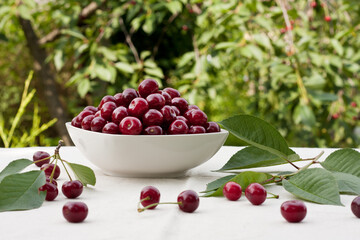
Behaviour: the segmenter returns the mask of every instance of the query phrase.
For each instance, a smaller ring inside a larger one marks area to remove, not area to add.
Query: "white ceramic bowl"
[[[156,136],[142,135],[116,135],[99,133],[85,130],[71,126],[71,123],[65,123],[71,138],[75,145],[86,158],[106,174],[111,175],[129,177],[173,177],[183,175],[186,171],[199,165],[210,159],[221,147],[224,143],[228,135],[226,130],[216,133],[177,135],[160,135]]]

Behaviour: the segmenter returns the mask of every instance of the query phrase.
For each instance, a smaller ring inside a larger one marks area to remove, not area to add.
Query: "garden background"
[[[357,0],[204,0],[131,1],[111,0],[85,1],[61,0],[1,0],[0,8],[0,147],[12,147],[56,145],[60,137],[69,143],[64,123],[69,121],[87,105],[97,105],[105,94],[113,95],[129,87],[135,88],[141,80],[150,77],[158,80],[162,87],[176,87],[191,104],[196,104],[207,113],[209,119],[216,121],[241,113],[257,116],[269,122],[281,132],[291,146],[304,147],[360,147],[360,96],[359,92],[360,54],[360,5]],[[227,144],[242,144],[229,137]]]

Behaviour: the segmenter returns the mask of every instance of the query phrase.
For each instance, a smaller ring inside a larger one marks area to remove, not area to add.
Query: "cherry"
[[[188,109],[188,103],[185,99],[180,97],[175,97],[177,98],[173,98],[171,104],[172,102],[172,105],[177,107],[179,109],[180,113],[183,113],[187,111]]]
[[[146,135],[162,135],[163,133],[163,129],[159,126],[150,126],[146,127],[143,131],[143,134]]]
[[[125,102],[123,100],[123,93],[116,93],[114,96],[115,102],[117,106],[126,106]]]
[[[122,134],[129,135],[139,135],[142,131],[142,124],[140,120],[138,118],[129,116],[130,117],[126,117],[120,122],[119,127],[119,129]]]
[[[135,98],[139,97],[139,96],[136,90],[131,88],[128,88],[123,91],[121,96],[119,100],[117,102],[119,107],[120,106],[128,107],[131,101]]]
[[[187,125],[189,128],[191,126],[188,120],[183,116],[176,116],[176,120],[180,120],[184,121]]]
[[[207,120],[207,116],[203,111],[196,109],[192,109],[187,111],[186,111],[184,115],[188,120],[191,125],[193,125],[206,126]]]
[[[330,22],[332,20],[331,16],[325,16],[324,19],[326,22]]]
[[[119,132],[119,126],[116,124],[112,122],[109,122],[103,127],[102,132],[102,133],[113,134],[118,134]]]
[[[303,202],[299,200],[290,200],[292,201],[287,201],[281,204],[281,213],[284,218],[289,222],[295,223],[296,222],[300,222],[305,218],[307,211],[307,209],[304,203],[305,202]]]
[[[160,200],[160,194],[159,190],[156,187],[152,186],[146,186],[141,190],[140,197],[140,203],[145,207],[146,207],[153,204],[155,204],[147,209],[153,209],[156,207]]]
[[[74,180],[72,181],[67,181],[63,183],[62,187],[62,191],[64,195],[68,198],[75,198],[81,195],[81,194],[83,190],[83,184],[78,180]]]
[[[189,134],[199,134],[206,133],[206,131],[204,127],[202,126],[194,126],[194,125],[190,127],[188,133]]]
[[[115,124],[119,124],[123,118],[128,116],[128,113],[127,108],[124,107],[124,106],[120,106],[114,110],[112,114],[112,122],[117,123]]]
[[[198,195],[195,191],[191,190],[187,190],[182,192],[178,195],[178,196],[177,200],[179,208],[183,211],[188,213],[192,213],[193,212],[198,208],[199,204],[199,199]]]
[[[74,223],[78,223],[84,221],[86,218],[88,214],[88,208],[86,204],[82,202],[67,202],[63,207],[62,209],[63,215],[67,221]]]
[[[112,96],[111,95],[107,95],[103,97],[98,107],[98,109],[101,109],[104,104],[108,102],[112,102],[116,103],[116,99]]]
[[[179,109],[175,106],[171,106],[173,109],[176,115],[176,116],[180,116],[181,114]]]
[[[351,104],[351,107],[355,107],[353,108],[357,107],[357,103],[355,102],[351,102],[350,106]]]
[[[52,183],[48,182],[47,181],[44,185],[39,188],[39,191],[46,191],[46,195],[45,200],[49,201],[53,201],[57,196],[58,194],[58,190],[56,185]]]
[[[53,178],[56,179],[60,176],[60,169],[58,165],[56,165],[56,168],[55,165],[53,164],[44,164],[43,166],[42,164],[41,170],[44,170],[45,175],[51,177],[52,172],[54,168],[55,167],[55,169],[54,173]]]
[[[92,121],[95,117],[95,115],[88,115],[90,116],[86,116],[83,120],[81,124],[81,128],[85,130],[91,130],[91,123]]]
[[[360,196],[358,196],[355,198],[354,199],[351,204],[351,209],[353,213],[356,217],[360,218]]]
[[[175,120],[175,121],[171,123],[168,130],[168,134],[187,134],[188,132],[188,127],[184,120]]]
[[[317,4],[317,2],[316,1],[312,1],[310,4],[310,5],[312,8],[316,8]]]
[[[333,119],[337,119],[341,116],[340,115],[339,113],[336,113],[332,114],[332,116]]]
[[[173,88],[168,87],[164,89],[163,90],[163,91],[169,94],[171,98],[181,97],[180,96],[180,92],[177,90]]]
[[[33,161],[34,161],[36,166],[40,167],[44,164],[48,164],[50,161],[50,154],[46,152],[42,151],[38,151],[33,154]],[[40,160],[43,159],[45,160]]]
[[[196,105],[195,105],[192,104],[188,106],[188,110],[194,109],[199,110],[199,107]]]
[[[106,102],[106,104],[105,102],[101,108],[101,115],[104,119],[108,121],[111,120],[113,111],[117,108],[117,107],[115,102]]]
[[[215,122],[208,122],[206,125],[206,131],[207,133],[216,132],[220,132],[220,128],[218,124]]]
[[[163,96],[165,100],[165,104],[168,105],[172,104],[171,103],[171,99],[172,99],[170,95],[166,92],[165,91],[161,91],[161,95]]]
[[[157,125],[161,125],[163,122],[163,116],[161,112],[155,109],[150,109],[142,116],[143,124],[146,126]]]
[[[134,98],[131,102],[128,108],[128,111],[129,115],[136,117],[142,117],[142,115],[146,113],[149,109],[149,106],[147,101],[143,98],[137,97],[139,98]]]
[[[146,102],[147,100],[150,109],[156,109],[160,110],[161,108],[165,106],[165,99],[162,94],[156,93],[152,93],[154,94],[151,94],[146,97]]]
[[[100,132],[101,132],[106,123],[106,120],[104,118],[100,117],[96,117],[92,120],[91,125],[91,131]]]
[[[172,106],[166,105],[160,110],[163,116],[163,119],[164,123],[168,124],[172,122],[176,119],[176,115],[175,110],[171,107]]]
[[[46,176],[46,182],[48,182],[54,184],[56,186],[58,186],[57,182],[55,181],[57,180],[52,179],[51,180],[49,176]]]
[[[83,111],[88,110],[93,112],[94,115],[98,110],[98,108],[93,106],[86,106],[83,110]]]
[[[267,192],[266,190],[261,184],[257,183],[252,183],[246,188],[245,193],[245,195],[248,200],[254,205],[260,205],[265,201],[267,196]]]
[[[101,111],[99,109],[95,114],[94,116],[97,117],[101,117]]]
[[[138,89],[139,93],[141,97],[145,98],[149,95],[153,93],[156,93],[159,89],[159,87],[157,81],[153,79],[145,79],[139,84]]]
[[[86,116],[93,115],[93,112],[89,110],[84,110],[78,114],[77,119],[80,123],[81,125],[81,123]]]
[[[234,182],[230,181],[232,182],[228,182],[224,185],[223,192],[224,196],[229,200],[234,201],[239,200],[242,194],[242,189],[240,185],[238,183]]]
[[[78,118],[77,116],[73,118],[71,122],[71,125],[78,128],[81,128],[81,123]]]

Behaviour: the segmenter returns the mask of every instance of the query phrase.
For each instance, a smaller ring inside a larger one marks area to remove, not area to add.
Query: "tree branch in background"
[[[138,53],[134,45],[128,32],[126,28],[123,20],[121,16],[119,19],[120,26],[125,35],[125,39],[132,52],[137,63],[141,65],[141,61]]]
[[[287,44],[286,48],[286,52],[288,56],[291,56],[295,54],[295,48],[293,38],[292,25],[289,19],[288,12],[287,14],[287,9],[286,4],[287,6],[287,0],[277,0],[277,3],[280,7],[282,11],[286,26],[286,35],[285,40]]]

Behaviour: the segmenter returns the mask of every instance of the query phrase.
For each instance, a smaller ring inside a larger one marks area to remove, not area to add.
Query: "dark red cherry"
[[[140,200],[141,204],[145,207],[149,206],[147,205],[155,204],[159,203],[160,199],[160,193],[158,189],[156,187],[152,186],[145,186],[141,191],[140,196]],[[147,209],[153,209],[158,205],[155,205],[149,208]]]
[[[72,181],[67,181],[63,183],[62,187],[62,191],[64,195],[68,198],[72,198],[70,199],[76,198],[81,195],[81,194],[83,190],[83,184],[78,180],[74,180]]]
[[[107,95],[103,97],[98,107],[99,111],[101,109],[103,105],[107,102],[112,102],[116,103],[116,99],[112,96],[111,95]]]
[[[53,178],[56,179],[60,176],[60,169],[58,165],[56,165],[56,168],[55,165],[56,164],[44,164],[43,166],[42,164],[41,170],[44,170],[45,175],[47,176],[51,176],[52,173],[54,168],[55,166],[55,169],[54,173]]]
[[[165,106],[165,99],[161,94],[157,93],[155,93],[148,95],[146,98],[147,101],[150,109],[155,109],[159,110],[163,107]]]
[[[123,106],[128,107],[131,101],[135,98],[139,97],[139,96],[136,90],[131,88],[127,88],[129,89],[125,89],[122,93],[121,100],[119,102],[118,106]]]
[[[252,183],[246,188],[245,193],[245,195],[248,200],[254,205],[260,205],[265,201],[267,196],[267,192],[266,190],[261,184],[257,183]]]
[[[167,105],[171,105],[171,99],[172,99],[170,95],[166,92],[165,91],[161,91],[161,95],[163,96],[165,100],[165,104]]]
[[[121,106],[117,108],[113,111],[112,116],[112,122],[117,123],[115,124],[119,124],[123,118],[128,116],[128,113],[127,108],[123,107],[125,106]]]
[[[106,123],[102,130],[102,133],[113,134],[119,134],[119,125],[116,124],[112,122],[107,122],[109,123]]]
[[[218,124],[215,122],[208,122],[206,125],[206,131],[207,133],[216,132],[220,132],[220,128]]]
[[[180,96],[180,92],[177,90],[173,88],[168,87],[162,90],[167,93],[171,96],[171,98],[181,97]]]
[[[48,176],[46,176],[46,182],[48,182],[54,184],[56,186],[58,186],[57,181],[54,179],[50,179],[50,177]]]
[[[147,101],[143,98],[138,97],[138,98],[133,99],[130,104],[128,108],[128,111],[129,115],[140,118],[149,110],[149,106]]]
[[[199,199],[198,195],[195,191],[191,190],[187,190],[182,192],[178,195],[178,196],[177,200],[179,208],[183,211],[188,213],[192,213],[193,212],[198,208],[199,204]]]
[[[241,197],[242,193],[242,189],[240,185],[238,183],[234,182],[230,181],[232,182],[227,182],[224,186],[223,190],[223,194],[228,200],[235,201],[239,199]]]
[[[206,133],[206,131],[204,127],[202,126],[196,126],[194,125],[190,127],[188,133],[189,134],[199,134]]]
[[[193,125],[206,126],[207,122],[207,115],[202,111],[197,109],[194,109],[186,111],[184,115],[187,119],[189,121],[190,125]]]
[[[100,117],[96,117],[92,120],[91,125],[91,131],[100,132],[102,132],[102,130],[106,123],[106,120],[104,118]]]
[[[351,209],[353,213],[356,217],[360,218],[360,196],[356,196],[358,197],[354,198],[351,204]]]
[[[52,183],[48,182],[47,181],[44,185],[39,188],[39,191],[46,191],[46,195],[45,200],[48,201],[52,201],[56,198],[58,194],[58,190],[56,185]]]
[[[180,116],[181,114],[179,109],[175,106],[171,106],[173,109],[176,115],[176,116]]]
[[[163,116],[161,112],[155,109],[150,109],[143,115],[142,120],[144,125],[147,126],[158,125],[160,126],[163,122]]]
[[[40,167],[44,164],[48,164],[50,161],[50,154],[46,152],[42,151],[36,151],[33,155],[33,161],[34,161],[36,166]],[[43,160],[40,159],[45,159]]]
[[[304,203],[305,202],[303,202],[299,200],[290,200],[292,201],[287,201],[281,204],[281,213],[284,218],[289,222],[295,223],[297,222],[301,222],[305,217],[307,213],[307,209]]]
[[[176,120],[180,120],[184,121],[187,125],[189,128],[191,126],[188,120],[183,116],[176,116]]]
[[[95,117],[95,115],[88,115],[90,116],[86,116],[83,120],[81,124],[81,128],[85,130],[91,130],[91,123],[92,121]]]
[[[63,215],[67,221],[71,222],[72,223],[76,223],[83,222],[86,218],[88,214],[88,208],[86,204],[82,202],[67,202],[63,207],[62,209]]]
[[[175,120],[175,121],[171,123],[168,130],[168,134],[187,134],[188,132],[188,127],[186,123],[182,120]]]
[[[129,135],[137,135],[141,134],[142,130],[142,124],[140,120],[138,118],[129,116],[130,117],[126,117],[120,122],[119,129],[122,134]]]
[[[180,97],[177,97],[172,99],[172,105],[177,107],[182,115],[184,113],[188,110],[188,103],[185,99]]]
[[[199,110],[199,107],[196,105],[192,105],[194,104],[188,106],[188,110],[194,109]]]
[[[146,135],[162,135],[163,133],[163,129],[159,126],[150,126],[146,127],[143,131],[143,134]]]
[[[159,89],[159,87],[157,81],[153,79],[145,79],[139,84],[138,89],[139,93],[141,97],[145,98],[149,95],[153,93],[156,93]]]
[[[93,112],[88,110],[83,110],[85,111],[80,112],[77,117],[77,119],[80,123],[81,125],[81,123],[86,116],[93,115]]]
[[[109,121],[111,120],[113,111],[117,108],[117,107],[115,102],[108,102],[104,103],[101,109],[101,118],[102,116],[105,120]]]
[[[71,122],[71,125],[78,128],[81,128],[81,123],[78,118],[78,116],[77,116],[73,118]]]
[[[83,111],[88,110],[93,112],[94,115],[98,110],[98,108],[93,106],[86,106],[83,110]]]
[[[163,114],[163,119],[164,123],[168,124],[172,122],[176,119],[176,115],[175,111],[171,106],[167,105],[165,105],[161,110],[162,116]]]

